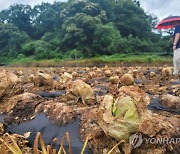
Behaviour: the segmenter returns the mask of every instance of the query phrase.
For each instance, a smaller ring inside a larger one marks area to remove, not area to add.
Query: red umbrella
[[[170,16],[172,17],[168,17],[162,20],[157,24],[155,28],[158,29],[167,29],[174,28],[173,23],[173,22],[178,21],[180,21],[180,16]]]

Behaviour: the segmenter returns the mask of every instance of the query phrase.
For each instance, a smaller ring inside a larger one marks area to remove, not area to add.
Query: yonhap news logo
[[[129,142],[131,146],[133,149],[136,148],[140,147],[143,143],[146,144],[176,144],[180,143],[180,138],[170,138],[164,137],[160,138],[150,137],[143,137],[141,133],[137,133],[132,135],[131,135],[129,139]]]
[[[132,148],[136,148],[140,146],[143,142],[142,135],[141,133],[136,133],[138,134],[134,134],[130,136],[129,141],[129,142],[132,147]]]

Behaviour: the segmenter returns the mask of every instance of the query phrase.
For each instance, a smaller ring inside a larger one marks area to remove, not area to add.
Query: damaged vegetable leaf
[[[135,86],[132,86],[128,87],[122,87],[119,91],[119,93],[114,102],[114,97],[110,95],[106,95],[99,108],[99,115],[98,122],[100,126],[106,134],[111,136],[118,140],[128,140],[130,135],[135,132],[138,128],[140,121],[140,115],[139,111],[142,111],[147,102],[143,102],[145,101],[144,95],[142,90]],[[138,108],[142,108],[140,109],[138,111]]]
[[[70,82],[72,83],[68,85],[67,90],[67,95],[73,95],[75,99],[76,98],[78,101],[78,98],[81,98],[83,104],[88,104],[93,105],[95,102],[94,90],[92,89],[90,85],[87,84],[81,80],[76,80],[72,82]]]

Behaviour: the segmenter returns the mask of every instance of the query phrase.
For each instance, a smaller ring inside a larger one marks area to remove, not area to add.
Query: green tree
[[[22,45],[22,53],[26,56],[30,56],[34,55],[35,51],[35,42],[33,41],[29,41],[31,42],[28,42]]]
[[[40,40],[27,42],[28,43],[23,44],[22,49],[22,53],[26,56],[32,56],[34,55],[36,59],[45,59],[58,58],[56,57],[62,58],[62,54],[59,48],[59,40],[54,33],[48,32],[49,33],[45,33],[45,34]]]
[[[127,36],[131,34],[133,37],[137,37],[147,39],[149,38],[149,34],[151,33],[151,22],[150,22],[148,17],[145,13],[143,9],[142,9],[136,5],[130,0],[125,0],[127,1],[121,0],[117,0],[116,5],[114,5],[114,14],[115,18],[113,21],[122,35],[123,36]]]
[[[64,50],[72,49],[82,46],[90,46],[92,43],[94,36],[93,36],[95,29],[97,26],[97,25],[101,23],[101,20],[97,17],[93,17],[89,15],[87,15],[83,13],[77,13],[74,17],[70,17],[65,20],[62,26],[63,40],[63,46]]]
[[[165,52],[170,50],[170,44],[169,37],[172,31],[167,32],[167,37],[163,36],[161,32],[155,32],[154,28],[158,21],[156,16],[146,13],[141,7],[139,0],[70,0],[66,2],[43,3],[39,5],[35,5],[34,7],[27,5],[18,4],[10,6],[8,9],[0,11],[0,57],[17,57],[20,59],[25,57],[23,56],[32,56],[37,59],[62,58],[78,58],[106,54],[123,53],[157,52]]]
[[[35,30],[34,33],[34,37],[35,39],[39,39],[47,32],[52,32],[56,29],[58,28],[59,29],[62,23],[62,22],[59,16],[60,11],[61,7],[60,3],[56,2],[53,4],[47,3],[43,3],[40,5],[38,5],[34,6],[33,11],[33,26]]]
[[[11,5],[9,9],[1,11],[0,14],[0,18],[1,22],[6,23],[10,23],[14,25],[20,29],[18,30],[24,31],[29,35],[31,35],[33,31],[33,29],[31,23],[32,22],[31,15],[31,6],[27,5],[18,4],[14,5]]]
[[[94,17],[95,16],[99,15],[101,11],[101,9],[98,3],[94,2],[90,2],[89,0],[88,1],[84,0],[79,1],[75,0],[69,0],[67,5],[65,7],[60,13],[60,17],[63,19],[66,19],[67,17],[71,17],[77,14],[78,13],[83,13]]]
[[[21,48],[22,44],[28,41],[29,39],[28,35],[24,32],[19,31],[19,29],[15,26],[11,24],[6,24],[0,23],[0,56],[6,57],[7,56],[11,57],[15,57],[21,52]]]
[[[121,43],[122,39],[119,32],[113,25],[113,24],[109,23],[111,24],[104,25],[100,25],[97,27],[94,35],[93,48],[97,54],[113,54],[119,51],[120,49],[118,48],[122,42]]]

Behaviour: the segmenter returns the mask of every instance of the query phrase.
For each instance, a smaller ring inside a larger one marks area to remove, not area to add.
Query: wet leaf
[[[24,137],[27,138],[30,136],[31,132],[26,132],[25,134],[24,132]]]
[[[80,97],[82,101],[83,104],[91,104],[91,105],[95,103],[95,101],[94,90],[91,88],[92,87],[81,80],[76,80],[72,82],[71,83],[67,88],[67,95],[70,94],[71,94],[77,97],[77,98]]]

